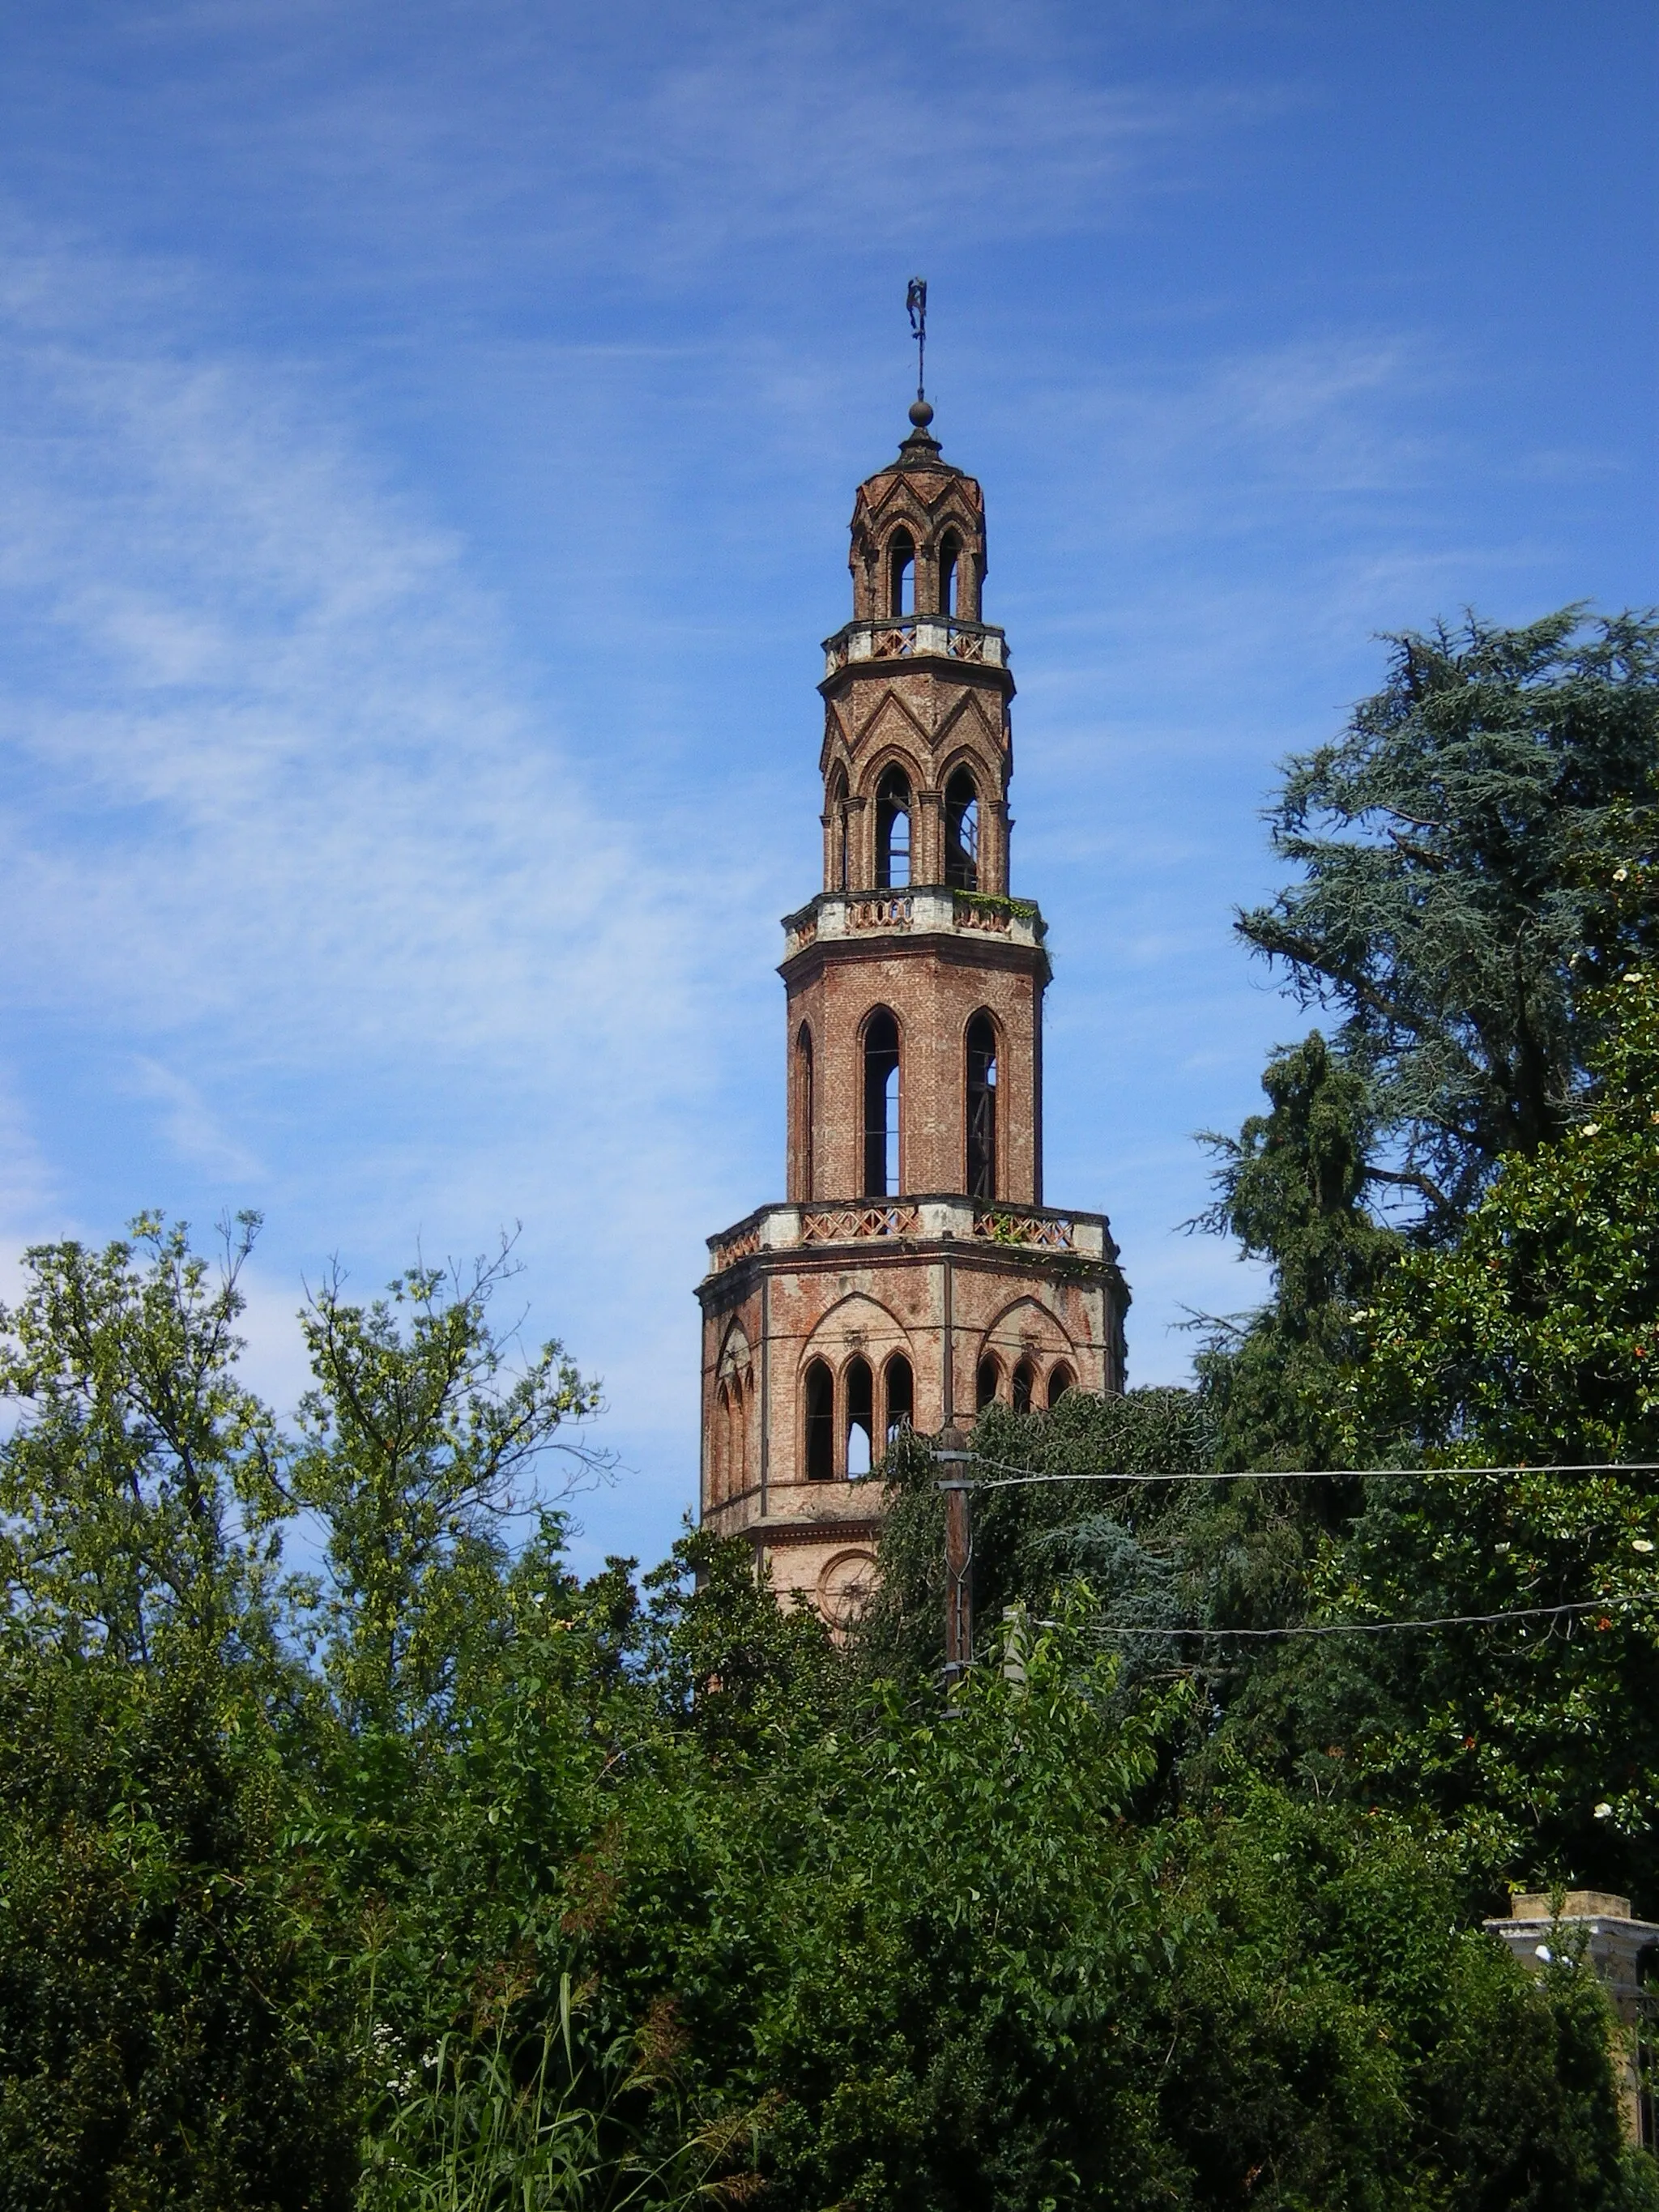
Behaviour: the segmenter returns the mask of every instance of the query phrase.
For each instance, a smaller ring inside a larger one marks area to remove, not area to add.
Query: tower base
[[[1105,1217],[943,1196],[765,1207],[710,1241],[711,1270],[697,1291],[703,1314],[702,1518],[721,1533],[748,1539],[784,1602],[813,1604],[834,1626],[844,1625],[872,1584],[881,1513],[879,1481],[869,1479],[889,1437],[905,1420],[924,1434],[971,1423],[990,1399],[1042,1410],[1069,1388],[1109,1395],[1123,1389],[1123,1315],[1128,1301]]]

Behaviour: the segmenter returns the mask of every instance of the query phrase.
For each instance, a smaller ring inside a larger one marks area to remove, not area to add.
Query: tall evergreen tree
[[[1371,1166],[1422,1200],[1431,1233],[1450,1234],[1504,1152],[1529,1152],[1563,1133],[1596,1026],[1585,998],[1659,941],[1659,912],[1650,902],[1612,918],[1607,892],[1609,859],[1643,854],[1653,844],[1659,750],[1659,620],[1633,614],[1593,619],[1572,605],[1516,630],[1479,621],[1393,636],[1387,684],[1359,706],[1340,738],[1291,761],[1270,817],[1274,850],[1301,870],[1300,879],[1237,922],[1244,941],[1284,972],[1297,1001],[1340,1012],[1339,1050],[1366,1078],[1389,1163]]]

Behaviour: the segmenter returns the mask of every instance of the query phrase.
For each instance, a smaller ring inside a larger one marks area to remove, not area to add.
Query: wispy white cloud
[[[0,691],[0,925],[9,947],[0,993],[15,1021],[66,1024],[126,1069],[98,1111],[118,1213],[183,1189],[198,1213],[256,1198],[270,1210],[266,1281],[252,1329],[257,1367],[290,1375],[299,1268],[343,1246],[368,1292],[416,1243],[466,1252],[521,1216],[529,1222],[538,1323],[607,1376],[635,1432],[684,1428],[697,1352],[686,1299],[711,1218],[712,996],[733,891],[708,843],[605,809],[592,788],[597,763],[557,726],[460,544],[376,477],[302,372],[250,356],[178,350],[141,271],[131,285],[58,245],[0,316],[0,368],[17,401],[0,462],[0,611],[15,646]],[[77,1079],[73,1061],[35,1054],[25,1090],[0,1118],[0,1231],[64,1230],[64,1173],[27,1130],[53,1119],[53,1085]]]
[[[133,1060],[131,1087],[136,1095],[153,1103],[165,1140],[179,1158],[201,1170],[214,1180],[239,1182],[252,1193],[267,1173],[256,1154],[227,1132],[194,1082],[148,1056],[139,1055]]]
[[[11,1071],[0,1068],[0,1254],[15,1254],[24,1243],[44,1234],[53,1221],[61,1219],[64,1194],[63,1177],[52,1164],[30,1121]]]

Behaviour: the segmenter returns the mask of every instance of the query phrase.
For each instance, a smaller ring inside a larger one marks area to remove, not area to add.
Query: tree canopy
[[[1659,752],[1659,621],[1634,614],[1592,618],[1575,605],[1513,630],[1479,621],[1392,637],[1388,684],[1358,708],[1341,738],[1290,761],[1270,817],[1274,850],[1301,873],[1272,901],[1238,917],[1244,941],[1282,971],[1297,1001],[1340,1012],[1340,1048],[1370,1084],[1374,1119],[1398,1157],[1370,1164],[1423,1198],[1434,1230],[1449,1233],[1505,1152],[1528,1152],[1561,1133],[1584,1079],[1595,1024],[1586,997],[1654,945],[1658,919],[1650,902],[1611,917],[1605,860],[1639,857],[1652,848]]]

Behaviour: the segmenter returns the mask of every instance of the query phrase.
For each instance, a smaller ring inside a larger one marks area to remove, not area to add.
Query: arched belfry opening
[[[826,887],[832,891],[846,892],[850,887],[849,828],[848,818],[848,780],[845,769],[838,765],[831,771],[827,785],[824,827],[826,834]]]
[[[914,1426],[915,1403],[915,1374],[910,1360],[902,1353],[895,1353],[887,1360],[884,1371],[884,1431],[885,1445],[891,1447],[902,1432]]]
[[[901,1184],[901,1041],[897,1020],[890,1009],[876,1009],[865,1023],[862,1038],[863,1143],[863,1196],[880,1198],[896,1194]]]
[[[878,787],[876,817],[877,835],[876,880],[878,889],[907,888],[911,881],[912,834],[912,799],[910,782],[902,769],[894,765],[884,772]]]
[[[966,1056],[966,1187],[969,1196],[988,1204],[998,1197],[998,1060],[996,1027],[988,1013],[980,1012],[969,1021],[965,1037]]]
[[[939,555],[939,611],[947,617],[954,617],[961,613],[961,573],[963,556],[962,541],[955,531],[946,531],[940,542]]]
[[[813,1607],[836,1630],[846,1594],[874,1564],[887,1500],[882,1470],[943,1432],[968,1429],[991,1402],[1066,1426],[1068,1396],[1121,1389],[1124,1289],[1104,1217],[1043,1204],[1042,1015],[1051,971],[1042,915],[1010,882],[1012,672],[1006,633],[985,617],[988,531],[981,484],[945,457],[925,394],[918,392],[897,453],[858,485],[850,528],[851,609],[823,647],[817,787],[799,763],[802,803],[822,800],[822,881],[784,921],[785,1196],[754,1192],[752,1210],[713,1239],[702,1284],[702,1512],[711,1528],[752,1546],[757,1573],[784,1604]],[[751,1356],[725,1358],[740,1328]],[[910,301],[920,323],[927,303],[919,279]]]
[[[816,1358],[807,1367],[803,1381],[802,1398],[804,1418],[804,1472],[808,1481],[826,1482],[834,1479],[834,1379],[830,1370],[824,1361]]]
[[[810,1025],[802,1022],[796,1035],[793,1099],[795,1127],[794,1141],[797,1196],[807,1201],[814,1196],[814,1048]]]
[[[846,1469],[848,1480],[856,1480],[872,1474],[876,1463],[874,1399],[874,1378],[869,1362],[860,1354],[848,1362],[843,1378],[846,1435],[845,1438]]]
[[[956,769],[946,784],[945,806],[945,882],[951,886],[971,891],[980,889],[980,812],[978,788],[971,771],[965,765]]]
[[[887,603],[885,611],[891,619],[909,617],[915,611],[915,543],[908,530],[902,528],[895,532],[889,544],[887,560]]]

